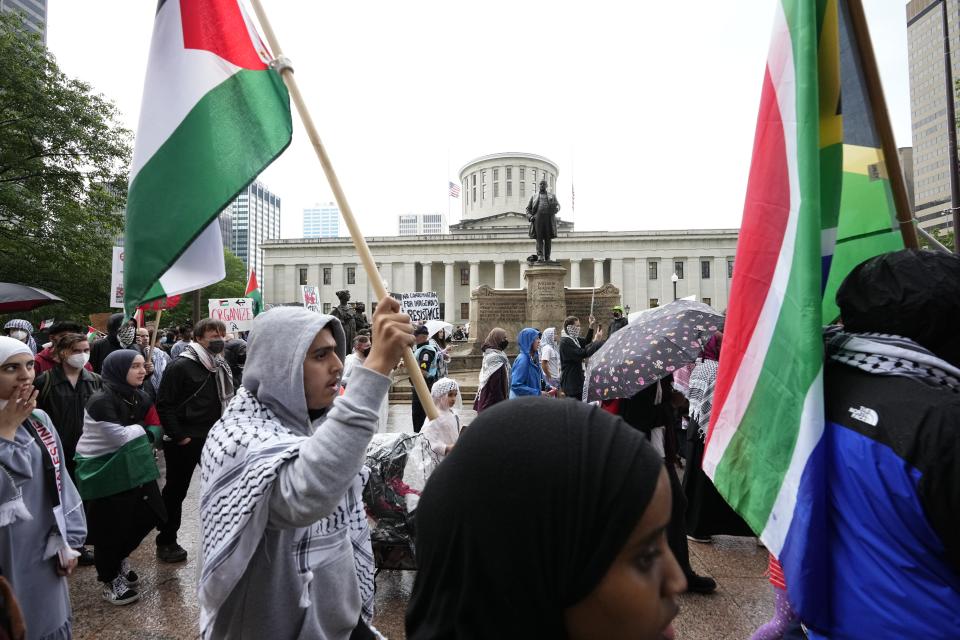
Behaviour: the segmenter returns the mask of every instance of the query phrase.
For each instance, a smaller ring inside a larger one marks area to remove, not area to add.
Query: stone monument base
[[[479,354],[483,343],[491,330],[497,327],[503,328],[507,333],[511,343],[509,351],[515,353],[517,336],[524,327],[532,327],[541,330],[554,326],[559,334],[564,318],[570,315],[577,316],[585,326],[590,313],[592,300],[594,317],[606,329],[612,319],[612,308],[621,302],[620,290],[610,283],[598,288],[564,288],[565,269],[561,266],[539,263],[528,268],[525,274],[527,289],[495,289],[483,284],[471,293],[471,333],[469,354]]]

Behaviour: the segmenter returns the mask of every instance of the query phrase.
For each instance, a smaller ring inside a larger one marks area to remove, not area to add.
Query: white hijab
[[[11,358],[20,354],[26,354],[33,357],[33,353],[27,345],[19,340],[5,336],[0,336],[0,365],[4,364]],[[0,399],[0,408],[6,407],[7,399]]]

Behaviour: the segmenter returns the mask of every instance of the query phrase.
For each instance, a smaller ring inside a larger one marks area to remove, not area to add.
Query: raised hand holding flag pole
[[[358,254],[360,260],[363,265],[376,298],[381,300],[389,295],[370,250],[355,218],[348,202],[295,79],[290,61],[283,56],[279,43],[259,0],[251,0],[251,4],[271,49],[276,57],[272,66],[279,70],[326,176]],[[421,371],[415,360],[412,349],[408,347],[404,352],[403,361],[411,381],[429,419],[436,419],[439,415]]]

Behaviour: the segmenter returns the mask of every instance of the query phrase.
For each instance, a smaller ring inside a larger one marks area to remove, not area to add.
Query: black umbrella
[[[0,312],[7,312],[28,311],[38,307],[57,302],[64,302],[61,298],[41,289],[24,285],[12,283],[0,283]]]
[[[613,334],[602,348],[590,357],[590,365],[585,381],[587,401],[606,400],[631,397],[641,390],[689,363],[694,362],[710,337],[722,329],[724,317],[707,305],[692,301],[679,300],[645,313],[634,322]]]

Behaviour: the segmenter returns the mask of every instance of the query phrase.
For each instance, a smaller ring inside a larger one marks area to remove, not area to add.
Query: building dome
[[[559,171],[557,165],[549,159],[538,155],[525,153],[498,153],[477,158],[466,164],[459,172],[462,191],[462,220],[480,219],[509,212],[524,212],[531,195],[536,192],[538,182],[546,177],[549,192],[555,192]]]

